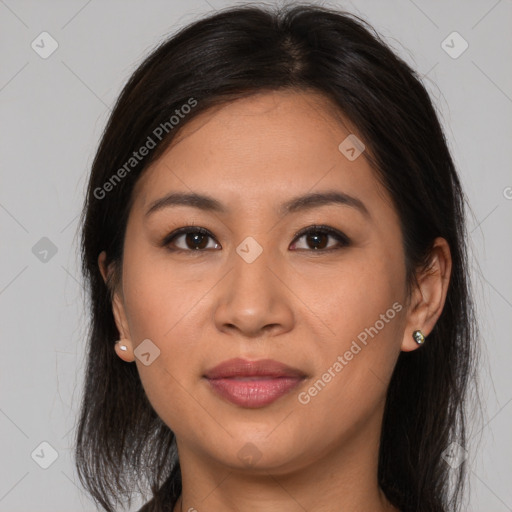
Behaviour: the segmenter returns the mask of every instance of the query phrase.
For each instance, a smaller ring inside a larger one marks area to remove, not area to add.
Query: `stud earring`
[[[421,345],[422,344],[425,342],[425,337],[421,330],[415,330],[412,335],[417,344]]]
[[[125,351],[127,351],[127,348],[125,344],[121,344],[119,343],[126,341],[123,339],[119,339],[115,344],[115,345],[120,344],[119,346],[120,350]]]

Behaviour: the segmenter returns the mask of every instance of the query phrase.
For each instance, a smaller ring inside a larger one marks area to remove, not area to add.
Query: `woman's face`
[[[166,153],[143,174],[137,184],[126,231],[122,277],[122,293],[117,293],[114,306],[118,328],[129,343],[129,351],[116,353],[126,361],[135,361],[151,405],[176,435],[181,457],[188,453],[222,466],[271,470],[274,474],[291,471],[338,453],[356,453],[370,437],[378,439],[387,387],[400,350],[417,348],[410,334],[416,327],[406,308],[405,264],[399,220],[386,191],[379,184],[364,155],[349,137],[352,131],[330,115],[335,110],[319,96],[294,92],[266,92],[213,109],[189,122]],[[235,357],[251,361],[270,359],[294,368],[296,372],[272,372],[267,364],[259,377],[247,376],[247,367],[238,374],[217,373],[217,380],[204,377],[212,368]],[[159,202],[159,207],[151,208],[170,193],[205,196],[209,200]],[[314,225],[327,226],[333,234],[312,227],[309,233],[296,236],[299,231]],[[165,240],[171,232],[192,225],[187,233]],[[194,226],[207,230],[208,234],[194,233]]]

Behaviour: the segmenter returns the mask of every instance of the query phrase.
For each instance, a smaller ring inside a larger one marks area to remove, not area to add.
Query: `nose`
[[[276,336],[292,329],[294,321],[294,316],[291,302],[293,295],[286,280],[286,276],[281,264],[271,255],[271,250],[264,249],[254,261],[249,262],[234,251],[230,263],[232,269],[219,285],[217,292],[218,299],[214,314],[215,325],[219,331],[236,333],[248,338],[256,338],[268,335]]]

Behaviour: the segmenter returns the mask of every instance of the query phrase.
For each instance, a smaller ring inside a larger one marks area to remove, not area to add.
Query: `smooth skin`
[[[378,448],[387,388],[400,351],[422,350],[411,335],[418,328],[428,337],[443,309],[451,270],[450,248],[443,238],[436,239],[429,272],[418,272],[418,282],[409,298],[406,294],[405,264],[399,220],[388,194],[379,183],[363,154],[351,162],[337,147],[354,130],[325,98],[312,92],[278,91],[261,93],[208,110],[186,124],[166,152],[137,181],[125,237],[121,284],[115,291],[112,310],[126,351],[115,345],[116,354],[128,364],[135,361],[143,386],[155,411],[176,435],[184,488],[174,511],[235,512],[398,511],[385,498],[377,482]],[[302,370],[308,377],[288,394],[260,409],[239,407],[214,394],[203,376],[208,369],[234,356],[253,360],[270,358]],[[404,306],[306,405],[298,400],[299,393],[308,391],[349,348],[360,333],[374,325],[396,303]],[[332,203],[279,215],[280,204],[304,194],[331,191],[346,193],[364,202],[368,215],[352,205]],[[213,197],[227,210],[223,213],[185,205],[164,207],[146,215],[152,203],[171,192],[196,193]],[[351,241],[347,245],[317,231],[295,238],[297,231],[315,224],[327,225],[343,233]],[[147,367],[133,352],[146,338],[157,346],[161,354]],[[263,249],[260,255],[250,264],[235,250],[249,236]],[[176,228],[193,225],[209,230],[211,236],[180,235],[163,247],[163,240]],[[104,279],[113,268],[106,268],[104,251],[97,258]],[[253,464],[239,455],[251,452]]]

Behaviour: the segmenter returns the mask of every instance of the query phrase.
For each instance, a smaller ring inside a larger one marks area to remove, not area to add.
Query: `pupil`
[[[198,233],[192,234],[188,233],[186,237],[186,241],[191,243],[193,249],[202,249],[207,245],[203,242],[206,240],[206,236],[202,234]],[[197,240],[201,244],[203,241],[202,245],[197,245],[196,244]]]
[[[321,234],[315,234],[309,235],[309,239],[310,241],[313,240],[313,248],[316,249],[321,249],[325,247],[325,244],[323,244],[319,243],[319,238],[328,236],[324,233],[319,233]],[[321,245],[321,247],[318,246]]]

